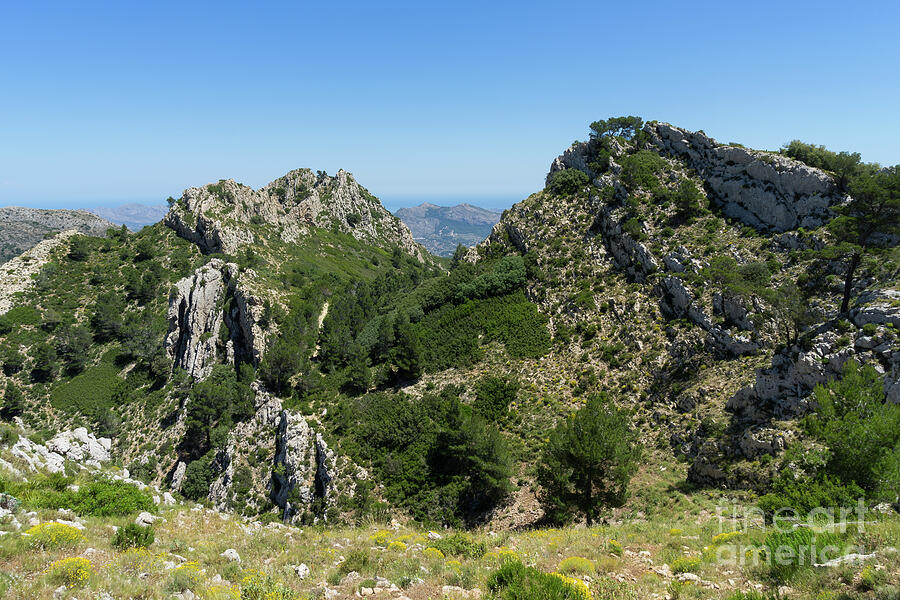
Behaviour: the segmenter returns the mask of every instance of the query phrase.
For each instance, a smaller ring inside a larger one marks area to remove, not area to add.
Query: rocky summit
[[[574,143],[551,162],[542,188],[500,215],[466,205],[444,208],[426,204],[392,214],[350,174],[297,169],[256,190],[229,179],[185,190],[160,221],[135,232],[67,226],[7,263],[0,277],[0,588],[19,598],[297,598],[301,597],[468,598],[824,598],[822,588],[861,598],[896,598],[900,539],[900,280],[900,171],[795,140],[774,153],[726,143],[665,123],[620,116],[591,124],[588,140]],[[817,561],[736,565],[721,558],[828,545],[838,550]],[[864,526],[826,532],[805,525],[802,515],[822,508],[864,511]]]

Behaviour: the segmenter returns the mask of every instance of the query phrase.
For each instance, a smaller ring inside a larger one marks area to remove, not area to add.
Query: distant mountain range
[[[451,256],[458,245],[473,246],[485,239],[490,233],[494,225],[500,221],[501,211],[490,210],[465,203],[453,206],[439,206],[427,202],[417,206],[398,209],[393,213],[409,227],[416,241],[425,246],[431,253],[441,256]]]
[[[112,222],[83,210],[49,209],[39,209],[13,206],[0,208],[0,264],[31,248],[48,236],[65,230],[76,229],[83,233],[96,236],[103,236],[109,228],[115,226]]]
[[[164,204],[149,205],[143,204],[131,203],[118,206],[86,209],[92,213],[119,225],[123,224],[133,231],[138,230],[145,226],[157,223],[164,217],[168,210],[168,206]]]

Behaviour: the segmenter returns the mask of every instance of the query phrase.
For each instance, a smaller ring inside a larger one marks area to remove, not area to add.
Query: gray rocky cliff
[[[406,253],[423,260],[423,251],[402,221],[387,211],[376,198],[356,182],[351,174],[342,170],[332,177],[322,173],[316,174],[307,169],[297,169],[257,190],[230,180],[223,180],[215,184],[187,189],[166,215],[164,222],[181,236],[198,245],[204,253],[234,254],[257,239],[252,226],[265,225],[276,230],[283,241],[294,244],[308,233],[310,227],[335,228],[360,240],[384,247],[398,246]]]
[[[826,223],[833,215],[831,208],[847,200],[830,174],[776,153],[752,150],[737,146],[720,144],[702,132],[693,132],[664,123],[646,123],[643,130],[649,135],[651,147],[665,156],[683,161],[686,167],[693,169],[704,182],[711,200],[721,208],[723,214],[763,231],[783,232],[801,227],[814,228]],[[600,148],[595,140],[574,144],[553,161],[547,176],[548,183],[555,173],[564,169],[577,169],[586,173],[593,181],[598,175],[589,167]],[[614,159],[624,151],[616,139],[607,140],[613,160],[609,170],[616,174],[617,168]]]
[[[283,517],[286,522],[297,522],[311,515],[315,519],[328,519],[328,510],[334,508],[339,494],[350,497],[355,494],[356,480],[369,478],[366,472],[329,448],[321,433],[315,431],[304,416],[292,411],[285,410],[281,413],[276,434],[275,455],[270,487],[270,497],[273,503],[283,510]]]
[[[710,191],[712,200],[721,206],[723,213],[758,229],[781,232],[801,227],[814,228],[826,223],[832,216],[831,208],[844,200],[833,177],[823,171],[775,153],[751,150],[737,146],[720,144],[702,132],[692,132],[664,123],[647,123],[643,129],[650,135],[653,144],[664,153],[683,160],[689,168],[695,169]]]
[[[165,348],[174,365],[183,369],[195,380],[207,377],[220,356],[232,363],[241,358],[256,364],[264,351],[264,334],[258,323],[264,304],[246,289],[240,280],[252,278],[252,271],[239,272],[237,265],[214,258],[191,275],[177,282],[169,299],[168,318],[168,333],[165,340]]]
[[[281,402],[278,398],[268,393],[258,385],[255,385],[255,414],[250,420],[240,423],[229,433],[225,447],[219,450],[211,467],[217,474],[209,487],[209,499],[218,510],[241,509],[249,505],[256,511],[264,508],[255,501],[265,493],[271,461],[258,461],[259,457],[264,455],[273,456],[277,429],[283,409]],[[250,476],[241,481],[240,473],[241,469]]]

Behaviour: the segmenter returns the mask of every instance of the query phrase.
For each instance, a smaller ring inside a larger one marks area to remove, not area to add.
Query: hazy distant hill
[[[137,230],[145,226],[157,223],[164,217],[169,207],[165,204],[150,205],[131,203],[118,206],[86,209],[92,213],[119,225],[123,224],[132,230]]]
[[[0,262],[4,262],[35,246],[49,234],[71,229],[76,229],[89,235],[100,236],[104,235],[109,227],[113,227],[114,223],[83,210],[47,209],[40,209],[20,207],[2,207],[0,211]]]
[[[500,220],[501,212],[490,210],[464,203],[449,207],[439,206],[429,203],[424,203],[418,206],[398,209],[395,213],[411,230],[416,241],[422,244],[432,253],[441,256],[451,256],[458,245],[473,246],[482,241],[489,235],[494,225]]]

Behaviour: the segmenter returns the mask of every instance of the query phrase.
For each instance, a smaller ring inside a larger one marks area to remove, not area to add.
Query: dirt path
[[[330,302],[326,301],[323,306],[321,311],[318,317],[317,324],[317,331],[321,332],[324,320],[328,313],[329,307],[329,303]],[[312,358],[318,356],[320,348],[317,342]]]

